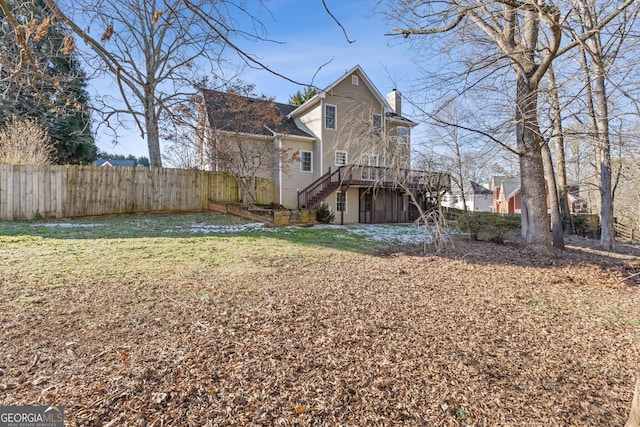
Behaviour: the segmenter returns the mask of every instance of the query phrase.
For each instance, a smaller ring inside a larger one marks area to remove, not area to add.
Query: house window
[[[375,136],[379,136],[381,135],[382,125],[382,115],[380,114],[373,114],[372,123],[373,132]]]
[[[348,164],[348,155],[347,151],[343,151],[337,150],[335,152],[335,166],[344,166]]]
[[[334,105],[326,104],[325,107],[325,128],[330,129],[336,129],[336,106]]]
[[[336,211],[339,212],[347,212],[347,197],[346,193],[342,192],[336,192]]]
[[[362,180],[374,180],[378,179],[379,175],[379,171],[377,167],[379,163],[378,162],[378,156],[371,154],[366,154],[362,156]]]
[[[397,129],[397,133],[399,141],[399,142],[407,144],[409,143],[409,129],[405,127],[398,127]]]
[[[359,79],[357,75],[352,75],[352,85],[357,86],[359,85]]]
[[[312,172],[312,154],[314,154],[310,151],[306,151],[302,150],[300,152],[300,171],[303,172]]]

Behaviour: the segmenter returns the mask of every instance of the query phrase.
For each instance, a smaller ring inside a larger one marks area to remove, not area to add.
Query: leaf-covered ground
[[[619,255],[600,252],[582,239],[571,239],[569,249],[553,262],[533,257],[513,244],[501,245],[458,239],[441,254],[422,255],[422,248],[397,248],[385,254],[371,255],[292,243],[263,235],[254,239],[228,237],[55,240],[15,236],[0,243],[0,405],[64,404],[66,425],[154,426],[199,425],[234,426],[240,425],[581,426],[622,426],[628,414],[640,352],[640,284],[638,251],[624,247]]]

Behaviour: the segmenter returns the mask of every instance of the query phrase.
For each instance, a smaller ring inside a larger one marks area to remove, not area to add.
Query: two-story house
[[[287,208],[315,209],[322,202],[327,203],[336,214],[337,222],[352,223],[408,222],[416,218],[416,203],[425,207],[449,186],[449,175],[411,170],[411,130],[417,124],[402,115],[402,97],[395,88],[385,98],[375,87],[360,66],[355,66],[326,88],[298,107],[260,99],[242,97],[236,94],[204,90],[204,97],[208,128],[201,145],[203,166],[215,170],[235,170],[238,163],[247,161],[237,156],[241,150],[246,154],[252,149],[253,165],[260,164],[259,176],[269,177],[278,183],[279,204]],[[222,155],[227,151],[221,147],[234,145],[238,147],[232,156]],[[270,159],[258,160],[270,152],[275,154]]]
[[[488,188],[471,180],[466,180],[463,189],[457,182],[452,182],[451,189],[445,193],[442,197],[441,205],[444,207],[453,208],[462,210],[466,208],[466,210],[476,212],[492,212],[493,196],[493,192]]]

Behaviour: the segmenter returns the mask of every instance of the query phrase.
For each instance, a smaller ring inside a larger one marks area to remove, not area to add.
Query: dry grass
[[[266,237],[247,238],[53,240],[17,237],[0,245],[0,401],[4,404],[64,404],[67,425],[363,425],[488,426],[623,425],[631,403],[635,368],[640,361],[640,289],[636,275],[640,262],[632,248],[619,255],[603,254],[575,239],[556,262],[535,259],[514,246],[462,241],[437,255],[415,256],[409,251],[376,256],[294,244]]]
[[[19,121],[15,116],[6,120],[2,129],[0,129],[0,164],[25,165],[46,165],[51,164],[53,160],[52,156],[54,149],[52,145],[47,131],[43,128],[34,120],[25,120]]]

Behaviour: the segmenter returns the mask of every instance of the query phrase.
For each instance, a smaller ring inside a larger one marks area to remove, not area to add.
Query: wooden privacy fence
[[[195,211],[207,210],[209,200],[231,203],[239,201],[239,191],[236,179],[227,173],[205,171],[138,167],[55,166],[0,165],[0,220],[28,220],[40,216],[44,218],[58,218],[146,212]],[[260,180],[256,186],[256,204],[276,204],[277,184],[270,180]]]
[[[614,223],[614,228],[615,234],[620,240],[628,242],[632,242],[638,238],[638,232],[632,228],[619,223]]]

